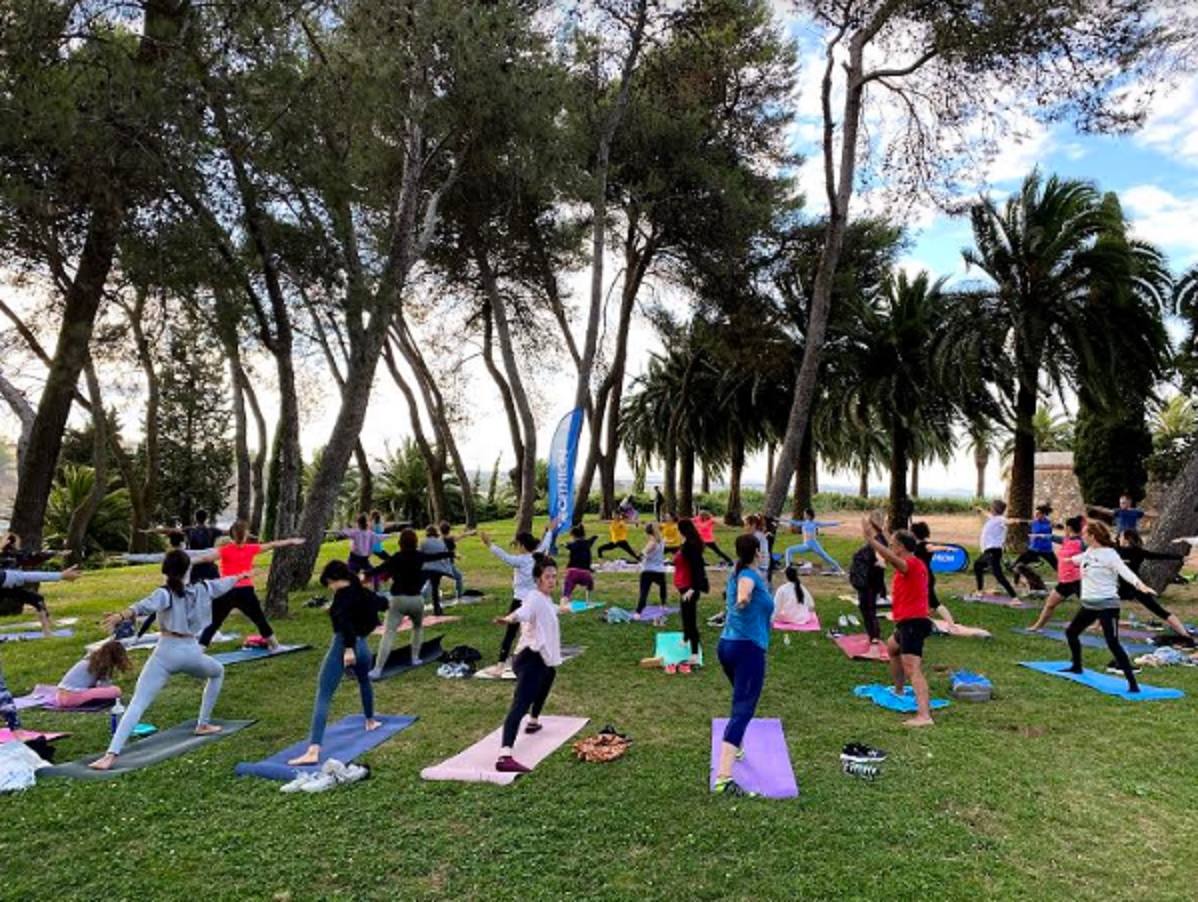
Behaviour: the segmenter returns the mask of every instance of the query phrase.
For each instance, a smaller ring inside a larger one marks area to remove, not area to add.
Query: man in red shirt
[[[887,642],[890,667],[897,695],[902,695],[905,681],[910,683],[916,697],[917,715],[903,722],[905,726],[920,727],[933,725],[930,709],[930,697],[928,685],[922,671],[923,644],[933,629],[929,615],[927,566],[914,555],[919,543],[914,535],[906,530],[899,530],[891,534],[889,548],[877,540],[873,527],[867,519],[863,521],[863,535],[878,556],[895,569],[892,591],[892,615],[896,629]]]

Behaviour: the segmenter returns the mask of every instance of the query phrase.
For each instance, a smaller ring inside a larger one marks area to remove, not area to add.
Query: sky
[[[1198,75],[1158,93],[1144,129],[1130,136],[1082,136],[1066,124],[1047,127],[1028,120],[1005,143],[965,197],[987,191],[999,199],[1012,192],[1035,165],[1046,173],[1092,180],[1101,190],[1118,192],[1135,234],[1163,248],[1177,273],[1198,261],[1198,82]],[[499,398],[477,359],[450,373],[459,384],[469,420],[458,435],[468,469],[488,472],[500,454],[505,471],[511,464],[510,441]],[[916,210],[908,224],[912,242],[900,265],[909,270],[925,269],[953,280],[975,277],[965,271],[960,251],[971,243],[968,222],[929,208]],[[822,191],[816,129],[818,57],[801,53],[801,58],[812,62],[800,68],[795,105],[797,117],[793,147],[809,158],[797,176],[809,199],[808,210],[818,213]],[[381,365],[363,438],[368,453],[379,457],[411,434],[405,404]],[[306,407],[301,435],[306,454],[325,443],[336,413],[323,369],[315,358],[300,369]],[[538,415],[538,454],[543,457],[556,422],[569,410],[573,393],[573,371],[563,353],[557,373],[532,380]],[[948,466],[927,467],[921,473],[922,494],[971,492],[975,477],[972,455],[963,453]],[[641,374],[657,344],[645,319],[638,313],[630,341],[629,379]],[[652,299],[682,306],[686,300],[667,286],[651,282],[642,294],[642,304]],[[124,421],[134,424],[139,403],[134,383],[114,395],[128,413]],[[565,280],[578,306],[585,302],[589,272],[579,272]],[[821,484],[855,490],[857,475],[821,472]],[[748,461],[745,477],[750,484],[764,481],[764,454]],[[21,381],[33,397],[40,388],[41,372],[26,370]],[[5,409],[0,415],[0,435],[15,436],[17,424]],[[997,492],[1000,463],[992,461],[988,484]],[[802,47],[810,38],[800,22],[790,24]],[[614,259],[606,267],[605,277],[609,282],[620,276]],[[268,385],[270,364],[263,359],[257,368]],[[870,484],[880,492],[885,480],[876,473]],[[621,478],[630,477],[627,466],[621,466]],[[650,485],[661,477],[650,471]],[[273,407],[266,387],[266,408]]]

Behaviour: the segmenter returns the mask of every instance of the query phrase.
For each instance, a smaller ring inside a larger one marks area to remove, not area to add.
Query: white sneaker
[[[330,758],[324,762],[319,773],[332,776],[340,783],[345,772],[346,765],[338,759]]]
[[[301,771],[296,771],[296,775],[294,779],[280,787],[280,791],[284,793],[294,793],[303,790],[306,783],[312,780],[317,774],[313,772]]]
[[[317,793],[325,791],[334,787],[337,783],[336,778],[328,773],[322,772],[314,775],[300,787],[300,791],[308,793]]]
[[[344,765],[341,775],[337,776],[338,784],[349,784],[357,782],[366,778],[369,776],[369,769],[363,766],[354,764]]]
[[[411,667],[416,667],[421,666],[423,662],[418,657],[414,657],[411,661]]]

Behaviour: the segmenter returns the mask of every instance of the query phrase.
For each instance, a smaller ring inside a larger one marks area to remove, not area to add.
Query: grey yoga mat
[[[222,732],[200,736],[194,734],[195,721],[189,721],[127,745],[112,769],[108,771],[94,771],[88,765],[99,758],[102,754],[94,754],[78,760],[41,769],[37,773],[38,777],[66,777],[83,780],[104,780],[160,763],[166,760],[186,754],[201,746],[220,740],[252,725],[254,720],[215,720],[211,723],[223,727]]]

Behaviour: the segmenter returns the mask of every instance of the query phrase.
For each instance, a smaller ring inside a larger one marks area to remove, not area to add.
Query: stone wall
[[[1040,504],[1046,501],[1052,506],[1055,520],[1084,513],[1084,502],[1079,484],[1073,469],[1073,454],[1069,452],[1044,452],[1035,454],[1035,503]]]

